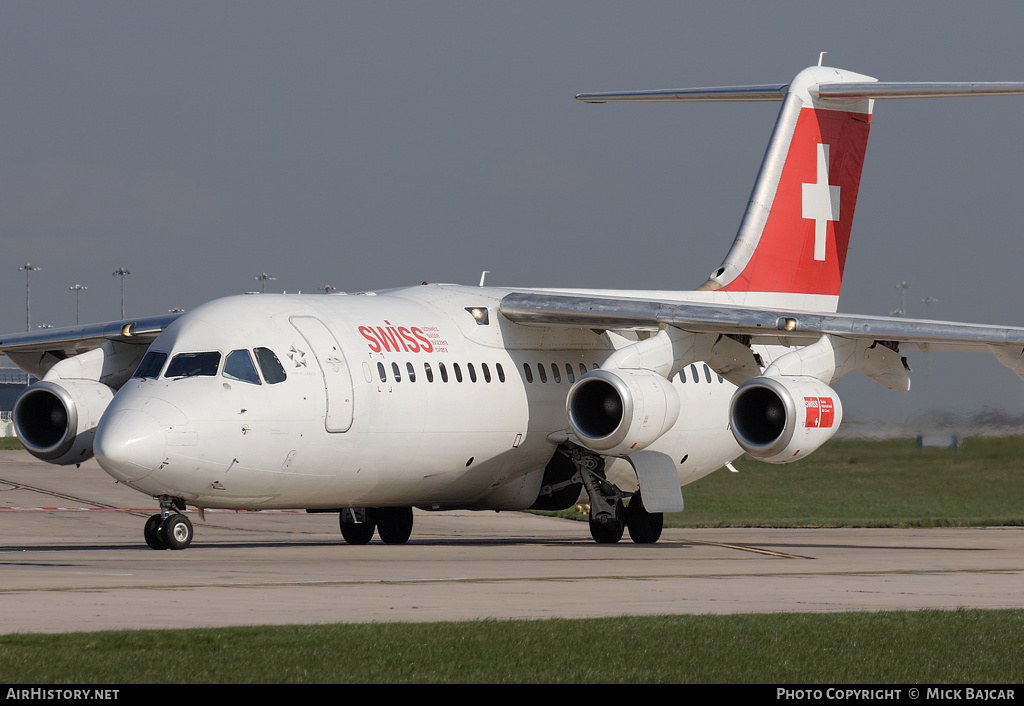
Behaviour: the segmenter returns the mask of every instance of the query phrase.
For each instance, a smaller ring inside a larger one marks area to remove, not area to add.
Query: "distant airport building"
[[[29,376],[14,366],[6,356],[0,356],[0,436],[14,436],[13,425],[11,421],[11,416],[16,400],[29,383]]]

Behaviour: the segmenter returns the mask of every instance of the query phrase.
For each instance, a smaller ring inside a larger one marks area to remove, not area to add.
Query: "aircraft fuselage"
[[[565,405],[569,385],[619,348],[637,339],[587,329],[513,325],[496,312],[503,290],[442,285],[429,285],[374,294],[352,295],[249,295],[216,300],[182,316],[154,341],[139,372],[115,396],[98,427],[95,445],[98,461],[115,478],[148,495],[176,497],[199,507],[340,509],[346,507],[415,506],[426,508],[524,509],[533,505],[556,447],[568,430]],[[682,484],[706,475],[742,453],[725,422],[734,387],[699,364],[674,377],[683,406],[677,423],[650,448],[673,457]],[[624,461],[614,460],[608,470],[627,486],[637,483]]]

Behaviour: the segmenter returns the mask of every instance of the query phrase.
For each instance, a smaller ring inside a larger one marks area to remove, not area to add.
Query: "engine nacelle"
[[[114,395],[113,389],[97,381],[70,379],[56,381],[40,381],[28,387],[17,400],[13,414],[17,435],[27,450],[41,460],[60,465],[79,463],[93,456],[93,438],[100,419]]]
[[[729,412],[731,428],[737,442],[751,456],[770,463],[788,463],[802,458],[815,450],[832,437],[840,425],[842,417],[842,407],[836,392],[816,378],[805,376],[791,376],[769,377],[762,376],[748,380],[734,393]]]
[[[679,395],[667,379],[652,371],[644,369],[599,369],[588,373],[577,381],[570,390],[567,400],[567,411],[570,427],[580,442],[590,450],[613,456],[622,456],[644,449],[660,437],[676,423],[680,409]]]

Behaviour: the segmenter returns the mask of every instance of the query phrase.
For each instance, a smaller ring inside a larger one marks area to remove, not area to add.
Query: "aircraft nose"
[[[129,482],[141,479],[160,466],[166,456],[166,437],[163,427],[150,415],[137,409],[121,409],[113,412],[110,418],[104,417],[97,429],[94,441],[94,453],[99,463],[109,474],[122,481]]]

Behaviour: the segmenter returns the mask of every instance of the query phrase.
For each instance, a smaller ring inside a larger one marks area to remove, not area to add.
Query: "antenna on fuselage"
[[[482,272],[482,273],[479,284],[479,287],[483,287],[485,281],[486,275],[490,273],[490,271],[486,271],[486,270]]]
[[[819,54],[818,66],[821,68],[824,55],[828,53],[827,51],[824,51]]]

